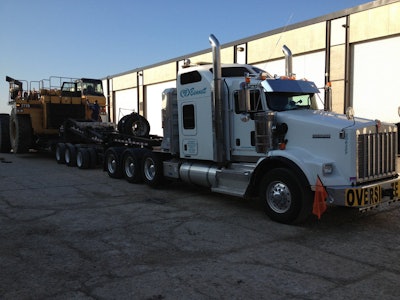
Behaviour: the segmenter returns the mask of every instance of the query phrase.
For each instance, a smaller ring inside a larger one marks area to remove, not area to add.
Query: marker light
[[[322,165],[322,171],[324,175],[332,174],[333,170],[333,164],[331,163],[326,163]]]
[[[267,78],[267,73],[265,72],[261,72],[259,75],[259,79],[264,80],[268,79]]]

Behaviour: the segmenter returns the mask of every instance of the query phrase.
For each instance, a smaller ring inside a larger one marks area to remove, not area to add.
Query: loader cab
[[[99,96],[103,96],[103,92],[102,81],[100,80],[83,78],[77,81],[77,89],[82,92],[82,95]]]
[[[24,90],[23,89],[23,82],[19,80],[17,80],[8,76],[6,76],[6,80],[9,84],[9,101],[8,99],[9,104],[11,104],[17,100],[20,99],[22,99]]]
[[[92,111],[91,107],[97,102],[100,108],[100,113],[98,121],[108,121],[106,106],[106,99],[103,90],[102,81],[97,79],[82,78],[76,81],[75,82],[77,90],[82,100],[82,103],[86,105],[86,119],[92,119]]]

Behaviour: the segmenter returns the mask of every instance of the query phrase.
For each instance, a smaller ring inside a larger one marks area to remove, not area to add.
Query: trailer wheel
[[[143,156],[142,163],[142,165],[143,179],[146,184],[153,187],[159,186],[163,181],[163,162],[160,156],[155,153],[151,151],[146,151]]]
[[[121,152],[122,150],[120,148],[112,147],[105,152],[104,167],[108,174],[111,178],[122,178],[123,174],[122,175],[121,156]]]
[[[65,146],[66,146],[65,151],[65,162],[67,166],[72,167],[76,166],[76,161],[77,151],[76,146],[70,143],[66,143]]]
[[[0,114],[0,152],[3,153],[9,153],[11,149],[10,134],[9,123],[10,125],[10,118],[9,114]]]
[[[265,175],[261,182],[260,189],[260,197],[263,203],[263,205],[268,216],[275,221],[288,224],[302,222],[311,214],[312,204],[312,195],[311,190],[306,187],[303,187],[292,171],[284,168],[278,168],[271,171]]]
[[[55,154],[57,163],[61,164],[65,164],[65,151],[66,147],[64,143],[57,143],[55,151]]]
[[[122,160],[123,174],[126,180],[131,183],[138,183],[142,181],[142,163],[143,149],[128,149],[124,151]]]
[[[91,159],[89,151],[87,148],[83,148],[82,147],[78,148],[76,156],[76,164],[79,169],[86,169],[90,168],[91,163]]]
[[[137,113],[130,113],[132,114],[128,115],[121,119],[122,123],[121,127],[123,127],[123,133],[136,136],[139,137],[145,137],[149,136],[150,129],[150,125],[146,118],[145,118]]]
[[[11,113],[10,120],[10,139],[11,147],[14,153],[27,153],[32,144],[33,137],[33,133],[32,128],[30,117],[29,115],[17,115],[14,108]]]

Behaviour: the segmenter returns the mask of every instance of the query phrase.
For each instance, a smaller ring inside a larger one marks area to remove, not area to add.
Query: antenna
[[[271,58],[272,54],[275,50],[279,43],[284,33],[286,32],[287,28],[291,21],[294,15],[294,13],[291,13],[291,14],[288,19],[278,39],[273,50],[274,51],[271,51],[270,55],[267,60],[269,61]],[[265,68],[263,69],[266,69],[268,71],[266,67],[268,62],[265,63]]]

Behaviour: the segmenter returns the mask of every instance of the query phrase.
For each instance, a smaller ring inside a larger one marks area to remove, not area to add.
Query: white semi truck
[[[286,56],[286,76],[277,78],[253,66],[237,64],[223,65],[220,61],[220,44],[212,34],[210,40],[213,52],[213,64],[187,66],[178,73],[176,88],[164,90],[162,113],[163,136],[159,145],[154,146],[138,145],[133,138],[126,142],[109,144],[104,155],[104,168],[111,177],[124,177],[131,182],[143,181],[153,187],[166,179],[178,180],[210,188],[214,192],[243,197],[259,196],[269,217],[277,222],[292,223],[303,221],[312,214],[314,205],[323,204],[352,207],[362,210],[371,208],[385,202],[390,203],[400,199],[399,176],[396,169],[397,147],[397,126],[374,120],[355,118],[350,113],[345,115],[317,109],[319,91],[313,82],[293,79],[291,67],[291,54],[288,48],[283,49]]]

